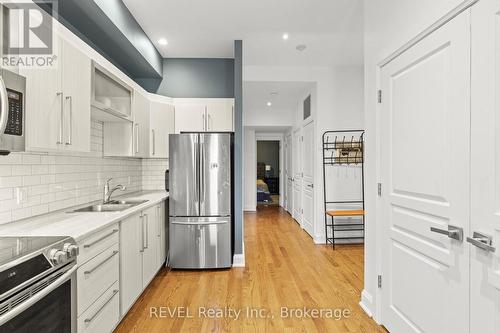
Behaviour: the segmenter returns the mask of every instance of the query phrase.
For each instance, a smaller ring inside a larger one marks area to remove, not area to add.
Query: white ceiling
[[[306,91],[310,89],[313,83],[307,82],[268,82],[246,81],[243,84],[243,109],[247,112],[251,113],[258,112],[265,110],[268,112],[286,112],[290,117],[294,117],[299,102],[302,98]],[[271,95],[271,92],[278,92],[275,96]],[[271,102],[272,106],[267,106],[267,102]]]
[[[363,21],[362,0],[253,0],[249,1],[221,0],[122,0],[164,57],[233,57],[233,40],[243,39],[244,59],[245,65],[317,66],[346,65],[362,65],[363,41]],[[302,53],[296,50],[297,44],[304,44],[308,47]],[[159,38],[166,38],[169,44],[165,47],[158,44]],[[285,32],[289,34],[289,38],[286,42],[281,37]]]

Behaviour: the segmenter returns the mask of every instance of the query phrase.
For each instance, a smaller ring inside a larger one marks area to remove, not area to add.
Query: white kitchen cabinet
[[[160,204],[156,206],[157,212],[157,231],[158,229],[157,236],[158,239],[157,244],[157,266],[160,267],[164,265],[167,257],[168,248],[167,245],[168,234],[167,233],[168,228],[167,227],[167,223],[168,223],[166,218],[167,214],[165,208],[168,203],[168,198],[167,201]]]
[[[150,103],[147,97],[143,95],[139,92],[135,90],[134,95],[133,109],[134,115],[134,122],[133,135],[134,139],[133,143],[134,149],[134,157],[149,157],[150,129]]]
[[[142,267],[143,263],[142,248],[142,214],[135,214],[121,221],[120,226],[120,245],[121,257],[120,274],[121,314],[125,315],[137,298],[142,293],[143,287],[143,280]]]
[[[205,131],[206,119],[206,106],[202,104],[183,104],[175,106],[175,133],[188,132],[200,132]]]
[[[233,132],[233,103],[228,101],[222,101],[224,102],[213,103],[207,104],[206,109],[207,113],[206,120],[206,131],[211,132]]]
[[[26,104],[27,116],[26,127],[27,149],[38,151],[51,151],[60,150],[64,151],[85,152],[90,151],[90,97],[91,91],[90,80],[91,60],[68,42],[61,38],[56,38],[55,42],[59,44],[57,56],[59,60],[56,68],[50,69],[30,69],[20,68],[20,74],[26,77]]]
[[[149,147],[150,149],[150,158],[168,158],[169,140],[169,135],[175,133],[175,109],[173,105],[174,104],[152,101],[150,105],[150,134],[151,138]]]
[[[157,210],[156,205],[147,209],[142,212],[143,226],[144,230],[143,231],[144,238],[143,243],[143,287],[145,288],[153,278],[158,270],[157,248],[158,239],[157,234],[158,226],[158,222]]]
[[[92,304],[88,310],[77,319],[77,333],[111,333],[116,327],[120,319],[120,311],[119,286],[117,281],[101,295],[101,297]]]
[[[161,265],[158,258],[159,243],[161,238],[166,238],[164,229],[159,229],[159,218],[163,219],[162,224],[165,224],[164,214],[158,213],[159,207],[165,203],[162,203],[146,209],[121,221],[120,232],[120,282],[121,304],[121,312],[122,316],[126,314],[129,309],[154,277]]]
[[[232,132],[234,129],[234,99],[183,99],[175,101],[175,133],[186,132]]]

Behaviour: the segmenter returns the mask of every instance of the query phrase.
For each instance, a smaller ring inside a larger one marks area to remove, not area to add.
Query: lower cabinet
[[[78,332],[92,332],[105,333],[112,332],[120,320],[119,303],[119,290],[120,280],[119,259],[120,255],[119,248],[119,227],[117,223],[107,228],[91,235],[79,243],[80,252],[77,261],[79,266],[76,273],[77,283],[76,293],[77,297],[76,311],[77,315],[77,328]]]
[[[159,204],[146,209],[121,221],[120,232],[120,245],[121,257],[120,273],[121,315],[124,316],[136,300],[154,277],[164,261],[159,259],[163,253],[166,253],[165,246],[163,252],[160,253],[160,249],[161,239],[165,238],[165,229],[161,227],[165,220],[164,216],[161,212],[165,207],[163,202]]]
[[[105,291],[98,300],[91,305],[77,320],[77,328],[78,332],[93,333],[99,333],[112,332],[120,320],[119,295],[119,283],[117,281]]]

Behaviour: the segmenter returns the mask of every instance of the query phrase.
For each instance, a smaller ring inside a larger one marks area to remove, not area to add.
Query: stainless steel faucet
[[[114,188],[110,190],[109,187],[109,185],[110,181],[114,178],[109,178],[106,182],[104,187],[103,196],[103,204],[106,204],[110,202],[110,198],[113,192],[117,190],[125,191],[126,190],[126,186],[120,185],[115,186]]]

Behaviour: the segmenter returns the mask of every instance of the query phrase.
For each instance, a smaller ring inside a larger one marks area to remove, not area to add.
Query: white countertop
[[[113,199],[126,199],[149,200],[146,202],[120,212],[90,212],[68,213],[67,212],[101,202],[93,202],[38,216],[6,224],[0,226],[0,236],[68,236],[73,237],[78,243],[90,235],[106,227],[140,211],[156,204],[166,199],[170,195],[165,191],[144,191],[140,192],[136,192],[121,196],[113,197]]]

